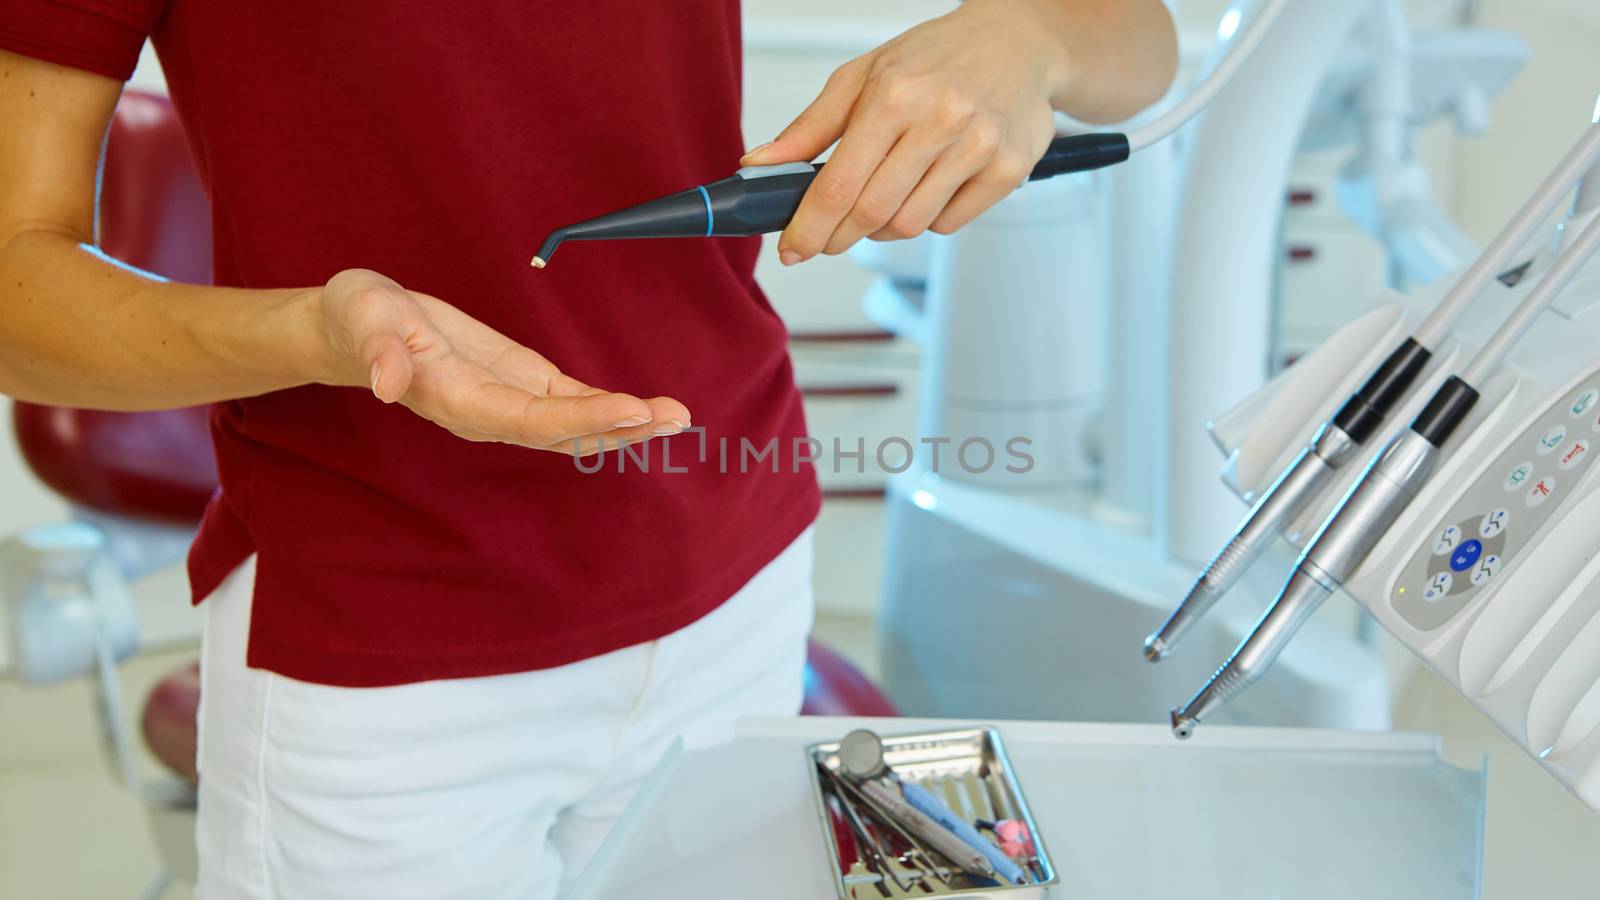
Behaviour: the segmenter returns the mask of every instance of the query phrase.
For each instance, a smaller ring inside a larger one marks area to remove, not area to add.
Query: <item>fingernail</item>
[[[780,261],[784,266],[792,266],[801,261],[801,255],[797,252],[791,249],[785,249],[780,251],[779,255]]]
[[[613,428],[626,428],[638,426],[648,423],[651,419],[647,417],[635,416],[621,421],[614,424]]]
[[[756,156],[772,145],[773,141],[768,141],[748,150],[741,159],[742,162]]]
[[[371,368],[370,377],[372,391],[376,396],[378,388],[379,380],[381,372],[379,363],[375,361]]]
[[[675,419],[670,419],[653,430],[654,434],[660,436],[667,436],[677,434],[683,431],[686,426],[681,422]]]

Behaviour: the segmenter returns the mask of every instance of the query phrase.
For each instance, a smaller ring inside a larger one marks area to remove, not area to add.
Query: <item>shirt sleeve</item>
[[[143,43],[156,25],[164,9],[165,0],[0,0],[0,48],[39,59],[88,71],[123,81],[130,77],[137,63]]]

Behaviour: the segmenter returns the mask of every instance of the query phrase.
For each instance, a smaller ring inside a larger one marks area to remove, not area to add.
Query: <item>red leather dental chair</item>
[[[13,424],[25,460],[39,478],[73,505],[79,517],[95,522],[157,523],[193,529],[217,483],[204,408],[127,414],[55,408],[16,403]],[[100,244],[108,255],[175,280],[203,283],[210,281],[211,250],[209,212],[178,122],[166,98],[128,90],[116,110],[108,138],[100,208]],[[190,665],[159,682],[143,707],[142,728],[147,744],[165,765],[189,780],[195,778],[195,720],[199,697],[198,667]],[[840,656],[815,643],[809,645],[805,713],[833,715],[894,715],[893,707],[868,680]],[[160,566],[176,562],[176,558],[153,561]]]

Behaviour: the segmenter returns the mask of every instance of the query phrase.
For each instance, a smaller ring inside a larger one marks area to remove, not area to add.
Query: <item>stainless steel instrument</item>
[[[871,897],[944,896],[1002,893],[1019,899],[1043,896],[1044,887],[1058,880],[995,728],[974,729],[885,737],[874,741],[870,732],[808,747],[814,793],[838,896],[842,900],[864,900]],[[1009,884],[969,872],[946,854],[970,854],[970,846],[935,822],[936,833],[908,827],[899,810],[890,813],[875,786],[893,785],[893,780],[923,786],[968,820],[1017,820],[1033,838],[1026,858],[1014,858],[1025,874],[1022,884]],[[834,809],[850,823],[848,828],[835,828]],[[853,838],[847,843],[840,832],[848,832]],[[947,845],[937,833],[955,840]]]

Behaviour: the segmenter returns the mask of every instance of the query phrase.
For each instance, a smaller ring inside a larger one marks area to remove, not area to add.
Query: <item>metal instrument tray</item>
[[[1028,884],[993,884],[942,865],[930,874],[926,854],[919,855],[886,829],[877,829],[892,852],[893,876],[872,870],[866,862],[867,853],[840,846],[841,841],[856,842],[849,829],[836,829],[830,800],[852,802],[850,797],[837,797],[836,787],[842,780],[837,741],[812,744],[806,748],[813,797],[839,900],[865,900],[909,896],[964,896],[1001,894],[1019,900],[1045,897],[1046,887],[1059,881],[1041,835],[1028,808],[998,731],[990,727],[882,737],[885,763],[901,781],[920,784],[944,800],[953,811],[967,819],[1012,819],[1023,823],[1032,839],[1033,853],[1023,866],[1029,877]],[[854,857],[859,861],[847,869],[842,860]],[[894,876],[911,888],[903,891]]]

